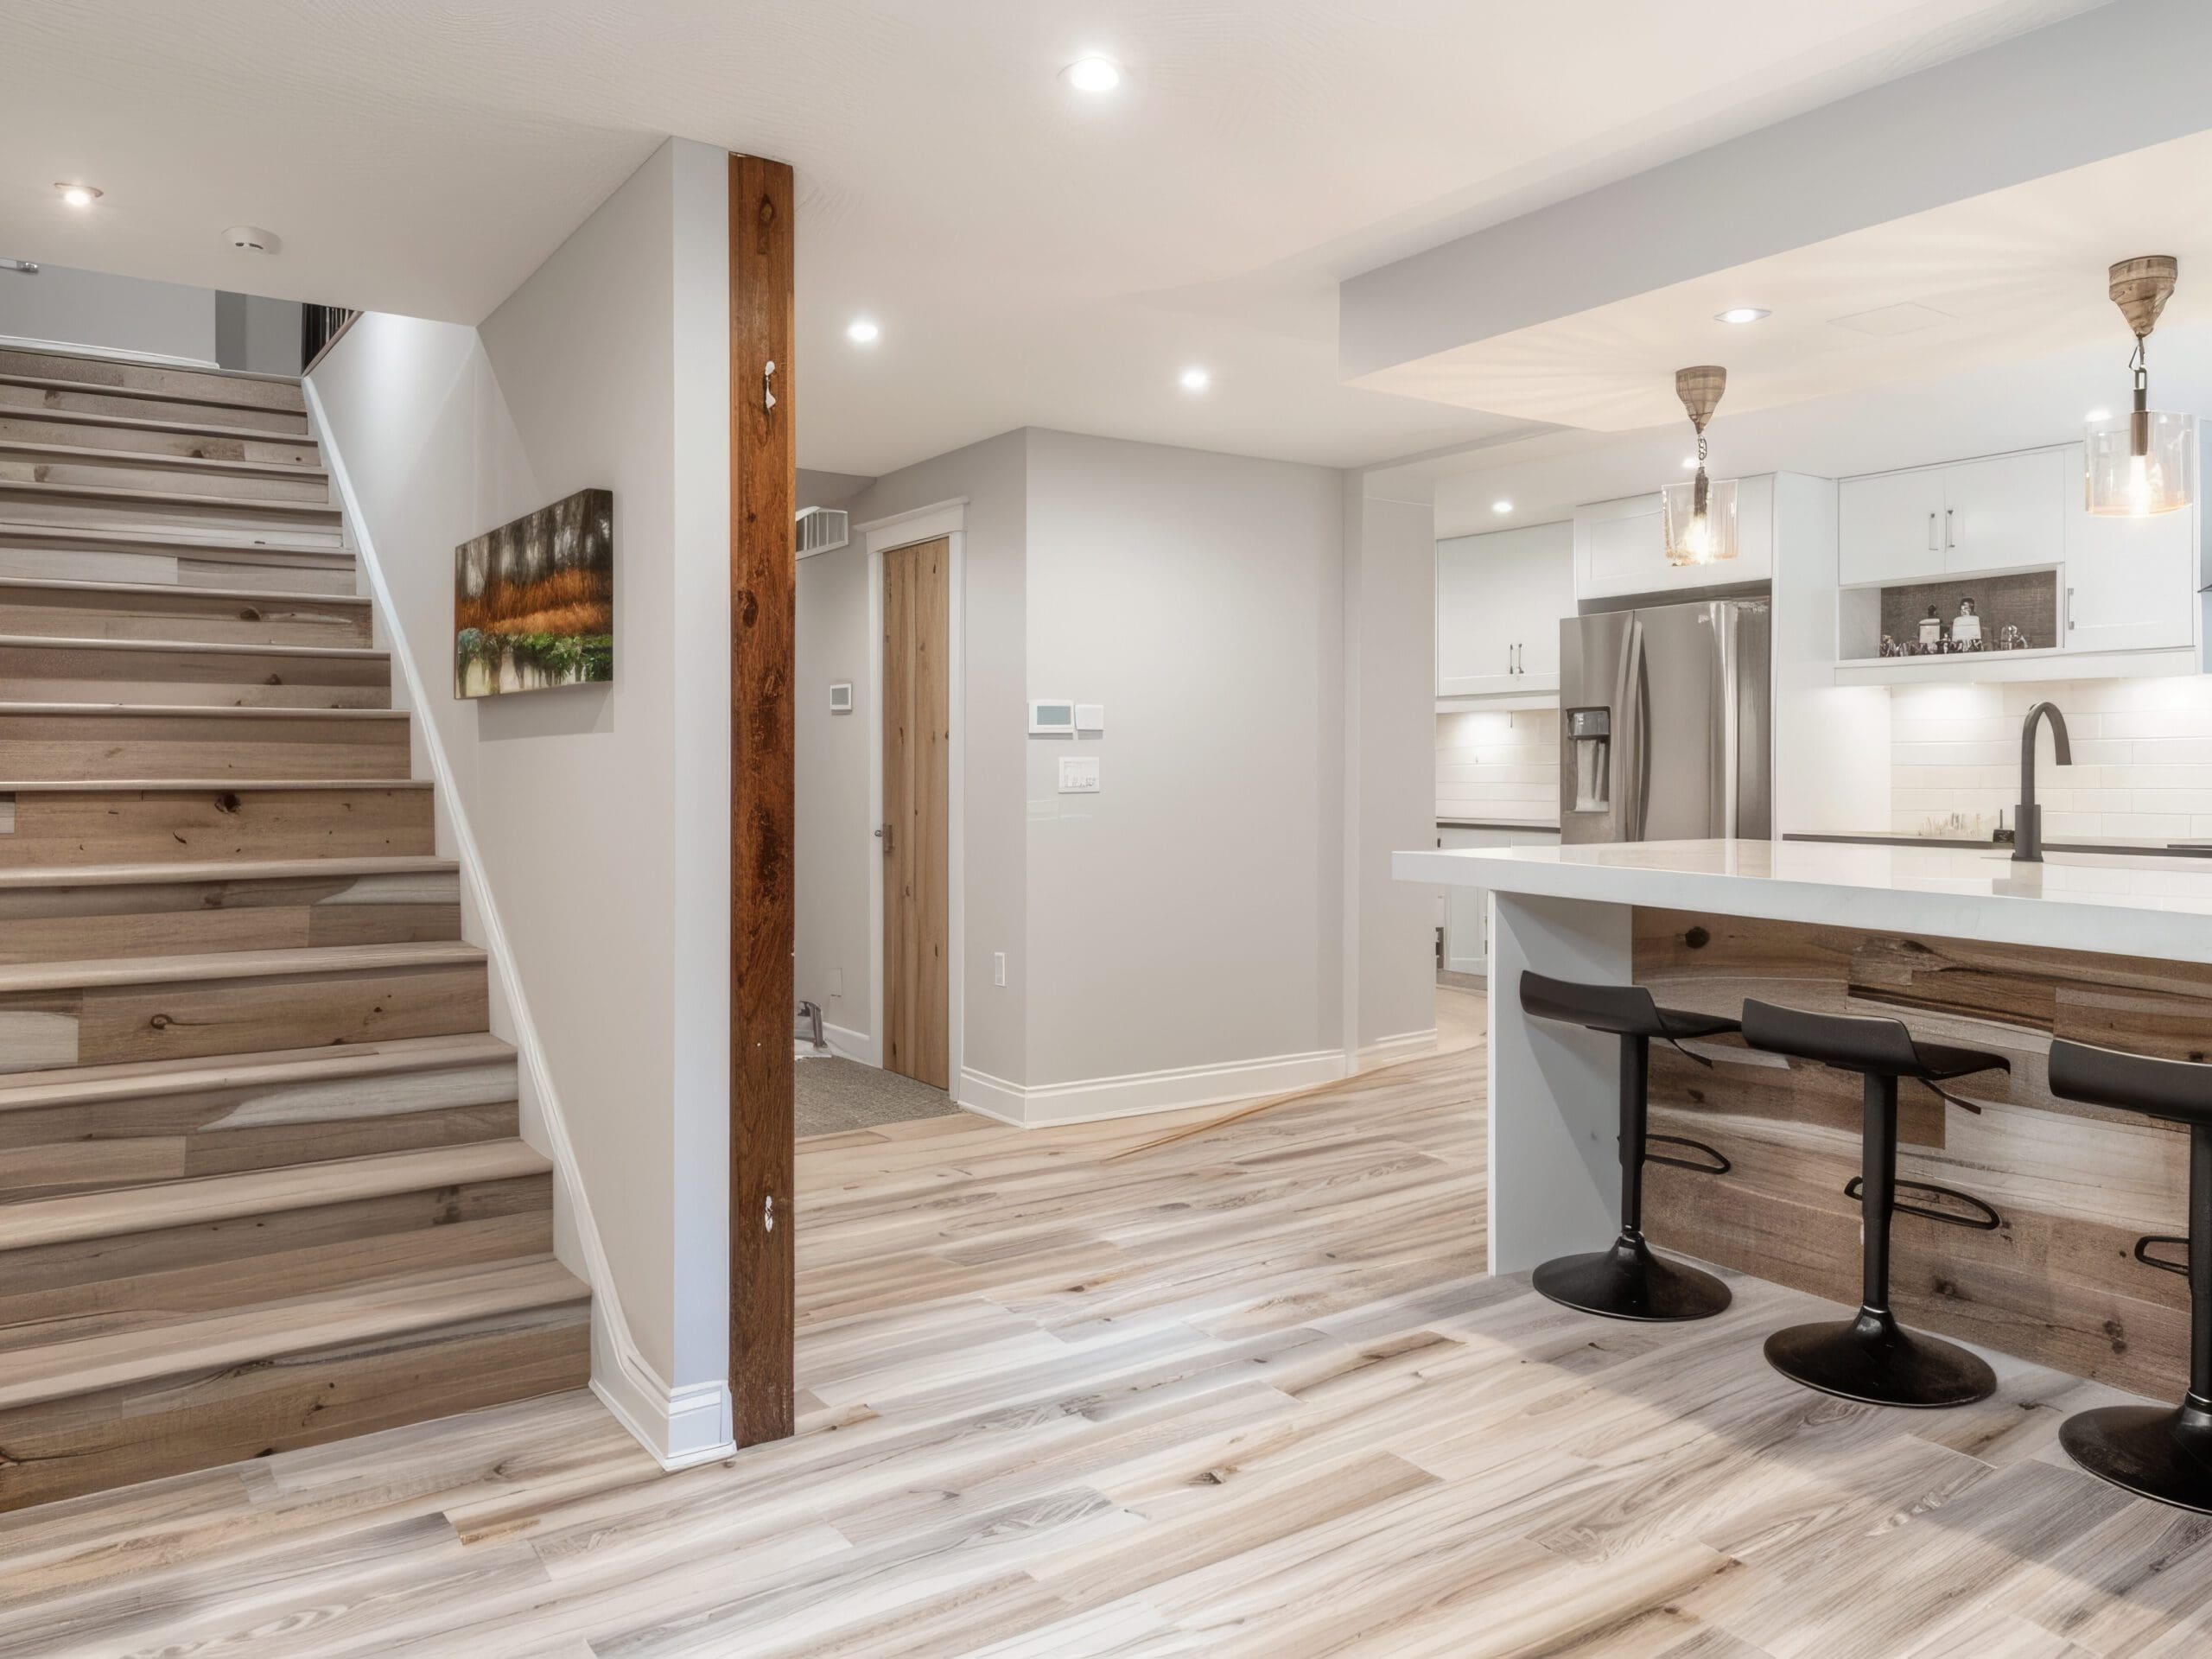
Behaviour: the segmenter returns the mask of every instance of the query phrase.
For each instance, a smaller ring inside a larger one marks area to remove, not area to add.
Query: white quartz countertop
[[[1499,893],[1792,920],[1929,938],[1963,938],[2177,960],[2212,963],[2212,859],[2053,853],[2041,864],[2015,864],[2006,850],[1795,842],[1707,840],[1396,852],[1392,872],[1398,880],[1432,885],[1477,887]]]

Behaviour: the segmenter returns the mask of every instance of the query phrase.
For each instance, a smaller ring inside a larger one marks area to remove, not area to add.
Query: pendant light
[[[1679,369],[1675,378],[1676,391],[1697,432],[1696,471],[1692,481],[1666,484],[1662,490],[1662,524],[1666,557],[1674,565],[1702,565],[1736,557],[1737,483],[1733,480],[1709,481],[1705,465],[1707,451],[1706,428],[1725,390],[1727,372],[1723,366],[1704,365]]]
[[[2133,257],[2110,266],[2108,292],[2137,337],[2130,364],[2133,375],[2133,410],[2119,417],[2089,423],[2086,433],[2085,502],[2090,514],[2142,517],[2173,512],[2190,505],[2194,498],[2196,452],[2193,419],[2188,415],[2147,408],[2146,343],[2177,282],[2178,263],[2173,256]]]

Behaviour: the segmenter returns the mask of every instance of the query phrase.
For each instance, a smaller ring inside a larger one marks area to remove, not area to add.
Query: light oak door
[[[884,1066],[942,1090],[950,1088],[948,922],[949,680],[950,543],[940,538],[887,551],[882,560],[882,697],[884,914]]]

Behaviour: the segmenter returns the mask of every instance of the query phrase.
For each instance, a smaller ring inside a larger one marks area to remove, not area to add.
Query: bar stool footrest
[[[1660,1163],[1695,1172],[1717,1175],[1726,1174],[1733,1169],[1732,1161],[1716,1147],[1687,1137],[1647,1133],[1645,1161]],[[1708,1161],[1672,1156],[1651,1151],[1650,1147],[1662,1144],[1686,1147],[1704,1155]]]
[[[1957,1190],[1931,1184],[1897,1179],[1892,1184],[1897,1192],[1916,1192],[1962,1204],[1978,1213],[1969,1216],[1891,1199],[1891,1211],[1979,1230],[1997,1230],[2002,1224],[2002,1217],[1991,1205]],[[1863,1177],[1853,1176],[1844,1189],[1846,1198],[1857,1201],[1862,1199]]]

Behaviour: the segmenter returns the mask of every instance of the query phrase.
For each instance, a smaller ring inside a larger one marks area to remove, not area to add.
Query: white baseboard
[[[72,342],[35,339],[0,334],[0,350],[24,351],[48,354],[86,357],[159,366],[219,371],[220,365],[216,360]],[[90,391],[101,388],[88,386]]]
[[[592,1390],[622,1426],[647,1449],[665,1471],[673,1471],[730,1456],[734,1452],[734,1408],[728,1385],[718,1380],[672,1389],[633,1349],[625,1353],[604,1336],[601,1320],[594,1319]]]
[[[859,1033],[825,1021],[823,1029],[824,1038],[835,1054],[874,1067],[881,1067],[877,1039],[870,1034]]]
[[[1434,1049],[1438,1039],[1438,1030],[1433,1027],[1427,1029],[1389,1036],[1363,1046],[1358,1052],[1358,1069],[1364,1071],[1376,1066],[1420,1056]]]
[[[1050,1084],[1022,1085],[969,1068],[962,1070],[957,1099],[963,1107],[1022,1128],[1081,1122],[1242,1101],[1294,1090],[1337,1080],[1345,1074],[1343,1052],[1329,1050]]]

